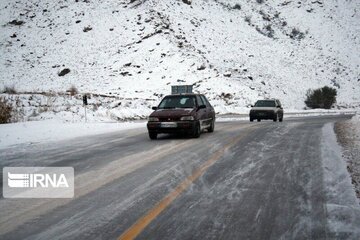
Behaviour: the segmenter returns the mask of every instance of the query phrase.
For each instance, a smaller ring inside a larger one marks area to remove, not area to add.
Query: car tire
[[[214,132],[215,126],[215,120],[212,120],[209,129],[208,127],[208,132]]]
[[[252,118],[250,118],[250,122],[253,122],[255,120]]]
[[[273,119],[273,120],[275,123],[278,119],[278,115],[276,113]]]
[[[279,122],[282,122],[283,121],[283,117],[281,117],[280,119],[279,117]]]
[[[257,119],[258,122],[261,122],[261,119]]]
[[[149,132],[149,138],[152,140],[156,140],[157,138],[157,133],[151,132]]]
[[[200,123],[198,122],[197,122],[194,129],[193,130],[193,135],[192,133],[193,138],[199,138],[201,133]]]

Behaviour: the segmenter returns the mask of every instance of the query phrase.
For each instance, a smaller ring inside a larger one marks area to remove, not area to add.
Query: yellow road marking
[[[170,193],[166,196],[156,205],[143,216],[139,219],[118,238],[118,240],[131,240],[135,238],[165,209],[183,192],[197,179],[211,166],[218,160],[220,159],[227,150],[233,146],[246,135],[245,134],[234,138],[226,145],[221,149],[215,152],[210,159],[209,159],[204,163],[182,182]]]

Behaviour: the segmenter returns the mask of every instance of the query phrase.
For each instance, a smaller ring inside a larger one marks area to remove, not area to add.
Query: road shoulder
[[[338,144],[336,136],[334,132],[334,124],[328,123],[323,127],[322,132],[321,152],[324,175],[324,180],[326,191],[326,209],[328,217],[328,237],[334,237],[337,239],[359,239],[360,235],[360,230],[358,226],[360,226],[360,209],[359,202],[356,196],[347,167],[346,162],[343,160],[341,148]]]
[[[0,132],[2,133],[0,137],[0,149],[16,146],[20,144],[25,145],[30,145],[42,143],[46,143],[50,141],[58,141],[67,140],[79,137],[86,137],[95,135],[139,128],[145,128],[146,124],[144,121],[132,122],[103,122],[81,123],[63,122],[47,120],[42,121],[34,121],[5,124],[0,125]]]
[[[345,121],[340,121],[335,124],[334,129],[336,133],[338,142],[341,146],[342,153],[347,165],[347,169],[351,176],[351,180],[360,203],[360,115],[355,115],[351,120]]]

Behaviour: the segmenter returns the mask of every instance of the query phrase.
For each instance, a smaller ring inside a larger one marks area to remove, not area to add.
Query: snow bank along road
[[[149,141],[145,128],[141,128],[60,142],[10,148],[0,151],[1,166],[74,166],[76,174],[74,199],[0,199],[0,239],[214,239],[359,239],[360,211],[344,165],[340,162],[339,153],[334,150],[331,123],[348,119],[344,116],[323,116],[286,120],[282,123],[269,121],[253,123],[243,121],[218,123],[213,134],[204,133],[199,139],[177,138],[165,135],[157,141]],[[340,189],[335,185],[341,181]]]

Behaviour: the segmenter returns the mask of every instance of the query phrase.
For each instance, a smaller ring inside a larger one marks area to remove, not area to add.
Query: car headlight
[[[155,117],[149,117],[148,120],[150,122],[158,122],[159,120],[159,118]]]
[[[180,120],[183,121],[193,121],[194,119],[194,117],[192,116],[183,116],[185,117],[181,117]]]

